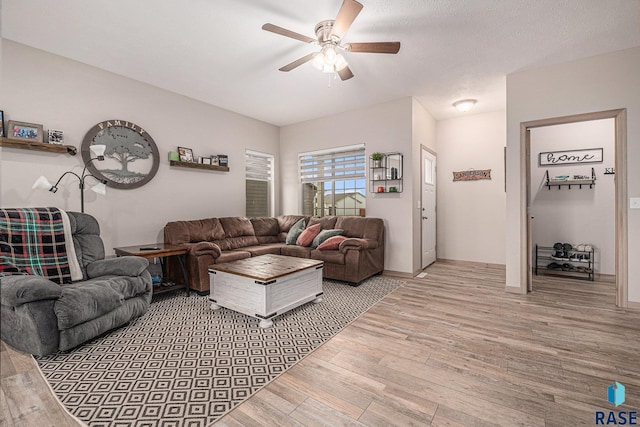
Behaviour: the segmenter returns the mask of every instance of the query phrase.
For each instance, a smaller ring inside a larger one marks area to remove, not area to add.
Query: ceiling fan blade
[[[316,53],[311,53],[307,55],[280,68],[279,70],[285,72],[291,71],[293,69],[311,60],[315,54]]]
[[[337,36],[338,38],[342,38],[364,6],[355,0],[344,0],[333,25],[331,33],[331,36]]]
[[[350,43],[346,45],[348,51],[355,52],[380,53],[391,54],[395,54],[399,51],[400,47],[400,42],[366,42],[364,43]]]
[[[339,75],[342,81],[344,81],[354,77],[354,75],[348,66],[345,67],[339,71],[338,70],[338,75]]]
[[[287,37],[288,37],[308,43],[313,43],[317,41],[317,40],[295,32],[286,29],[273,24],[267,23],[262,26],[262,29],[268,31]]]

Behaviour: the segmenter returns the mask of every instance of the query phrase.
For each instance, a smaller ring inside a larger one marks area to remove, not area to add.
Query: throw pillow
[[[288,245],[295,245],[297,240],[299,236],[305,228],[306,226],[304,219],[300,219],[298,222],[291,227],[286,237],[285,243]]]
[[[317,249],[320,250],[336,250],[338,249],[341,242],[347,239],[345,236],[341,236],[339,234],[338,236],[334,236],[329,238],[319,245]]]
[[[314,248],[316,248],[326,240],[331,237],[335,236],[342,235],[343,231],[342,229],[330,229],[326,230],[322,230],[314,239],[311,245]]]
[[[300,246],[304,246],[306,247],[310,246],[316,236],[320,233],[321,229],[321,224],[317,224],[307,228],[301,233],[296,242],[296,245]]]

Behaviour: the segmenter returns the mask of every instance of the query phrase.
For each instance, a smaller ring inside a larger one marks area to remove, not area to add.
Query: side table
[[[163,277],[166,277],[166,264],[165,259],[172,256],[177,256],[182,270],[184,283],[167,286],[160,285],[158,286],[153,286],[153,294],[159,294],[183,288],[186,290],[187,296],[190,296],[189,279],[186,264],[186,258],[187,248],[181,245],[177,245],[160,243],[154,243],[150,244],[122,247],[116,247],[114,250],[117,256],[137,256],[149,259],[159,257],[163,273]]]

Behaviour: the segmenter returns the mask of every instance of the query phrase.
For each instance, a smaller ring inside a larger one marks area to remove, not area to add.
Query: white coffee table
[[[317,303],[322,302],[322,277],[323,261],[277,255],[263,255],[211,266],[209,268],[211,309],[216,310],[223,307],[260,319],[259,327],[267,328],[273,325],[272,318],[310,301]]]

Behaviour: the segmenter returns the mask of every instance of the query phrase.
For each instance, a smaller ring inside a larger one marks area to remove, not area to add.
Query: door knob
[[[425,220],[429,218],[424,216],[421,218]]]

